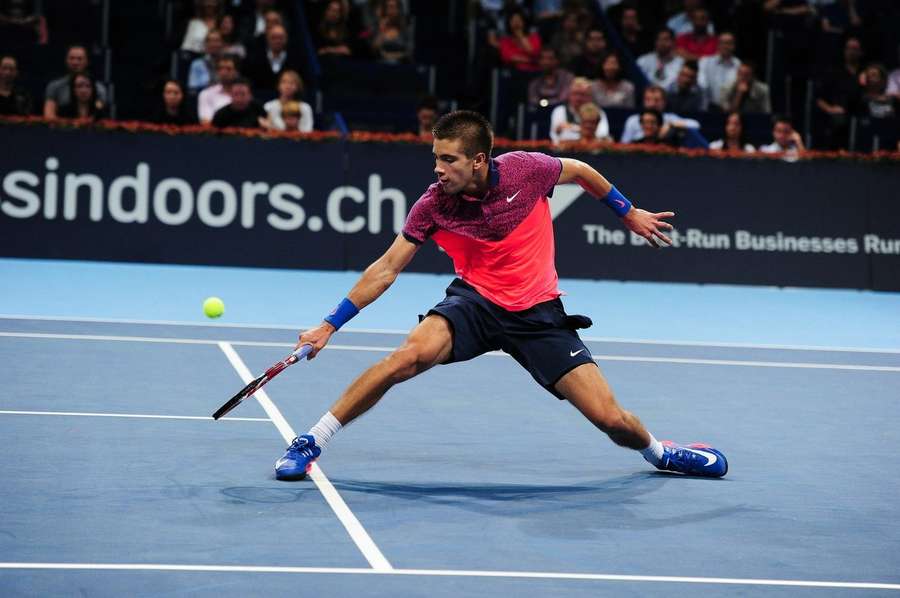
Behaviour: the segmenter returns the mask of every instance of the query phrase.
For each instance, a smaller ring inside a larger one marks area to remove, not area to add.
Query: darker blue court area
[[[286,484],[273,479],[272,465],[286,444],[257,401],[246,401],[224,421],[201,420],[244,384],[217,342],[229,341],[252,373],[257,374],[289,352],[294,333],[272,329],[199,327],[0,319],[0,353],[8,386],[0,401],[0,436],[5,440],[0,475],[0,595],[9,596],[58,595],[355,595],[790,596],[900,595],[900,562],[896,553],[900,532],[894,506],[900,493],[898,380],[900,353],[587,342],[622,404],[637,415],[659,439],[708,442],[728,455],[731,468],[725,479],[694,479],[654,471],[637,453],[616,447],[570,406],[541,389],[509,356],[493,355],[434,369],[393,389],[374,410],[339,433],[320,459],[320,467],[395,572],[377,575],[312,480]],[[316,360],[296,365],[265,386],[269,396],[296,432],[304,434],[355,377],[402,342],[402,335],[339,333]],[[223,565],[222,571],[104,570],[101,564]],[[713,578],[811,581],[810,587],[723,582]],[[825,581],[895,584],[879,588],[826,587]],[[33,563],[82,563],[81,571],[27,567]],[[246,565],[305,569],[241,573],[227,568]],[[563,579],[517,578],[523,572],[567,574]],[[576,574],[640,576],[632,579],[575,579]],[[508,572],[482,578],[478,572]]]

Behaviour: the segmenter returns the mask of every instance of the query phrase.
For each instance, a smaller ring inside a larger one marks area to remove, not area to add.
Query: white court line
[[[314,462],[310,476],[342,524],[374,570],[383,571],[393,570],[392,566],[382,553],[323,472]],[[290,444],[297,435],[278,409],[262,389],[253,394],[277,428],[286,442]],[[226,342],[219,342],[218,345],[246,385],[255,378],[232,346]]]
[[[75,563],[42,563],[0,562],[0,569],[84,570],[140,571],[192,572],[250,573],[311,574],[412,576],[431,577],[453,577],[572,580],[634,582],[703,584],[827,588],[857,589],[900,590],[900,584],[887,583],[750,578],[691,577],[574,573],[474,570],[389,569],[307,567],[219,565],[136,564]]]
[[[141,414],[106,413],[86,412],[74,412],[40,411],[6,410],[0,410],[0,415],[19,415],[42,416],[70,416],[93,417],[126,418],[153,419],[182,420],[202,420],[211,422],[216,421],[210,416],[188,416]],[[229,417],[222,421],[270,422],[269,418]]]
[[[900,372],[900,366],[886,366],[797,362],[783,362],[740,360],[722,360],[693,358],[651,357],[613,355],[595,355],[591,358],[602,361],[643,362],[681,364],[757,367],[797,369],[814,369],[883,372]],[[219,341],[211,339],[194,339],[155,337],[36,333],[22,333],[0,332],[0,337],[77,340],[140,342],[186,344],[217,345],[222,342],[239,346],[276,347],[293,347],[292,343],[261,342],[251,341]],[[334,350],[376,352],[393,352],[397,347],[338,345],[327,345],[324,350]],[[485,354],[492,356],[510,357],[506,353],[496,351]]]
[[[709,341],[687,341],[656,339],[636,339],[613,337],[597,337],[581,336],[583,341],[630,344],[700,347],[761,349],[795,351],[847,352],[900,354],[900,348],[849,347],[839,346],[772,344]],[[217,328],[280,330],[305,330],[313,327],[308,325],[240,324],[236,323],[125,319],[115,319],[84,317],[52,316],[37,316],[0,314],[0,319],[97,323],[208,327]],[[342,328],[344,332],[361,334],[408,335],[410,330],[396,329],[355,328]]]

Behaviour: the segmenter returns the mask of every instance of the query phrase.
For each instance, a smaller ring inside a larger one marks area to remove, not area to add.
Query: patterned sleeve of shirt
[[[434,203],[438,192],[438,183],[433,183],[414,204],[411,209],[408,215],[402,231],[403,236],[409,241],[417,245],[423,244],[436,230],[436,225],[433,216]]]

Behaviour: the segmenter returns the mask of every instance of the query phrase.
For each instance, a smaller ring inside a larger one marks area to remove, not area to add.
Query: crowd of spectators
[[[814,144],[821,149],[846,149],[853,121],[873,124],[896,136],[900,96],[900,67],[900,48],[900,34],[883,36],[878,18],[900,18],[900,4],[876,0],[492,0],[469,0],[468,11],[479,24],[476,44],[487,49],[480,56],[527,79],[522,98],[533,111],[546,109],[550,141],[559,145],[589,141],[593,144],[652,143],[674,146],[699,140],[714,150],[802,152],[805,144],[790,117],[771,116],[771,144],[755,147],[747,140],[746,119],[777,112],[796,113],[789,88],[776,94],[771,76],[774,50],[785,61],[774,70],[813,81],[810,121],[815,129]],[[415,38],[408,0],[306,0],[304,27],[292,21],[291,2],[276,0],[182,0],[190,4],[177,35],[179,76],[160,78],[154,103],[142,118],[163,124],[261,128],[310,132],[318,125],[307,91],[313,84],[310,63],[317,63],[325,73],[340,61],[365,61],[394,64],[415,62]],[[19,84],[19,59],[10,54],[0,56],[0,114],[42,114],[46,118],[100,119],[110,117],[110,93],[91,67],[89,45],[69,45],[64,54],[65,74],[47,79],[41,103]],[[27,0],[9,0],[0,6],[0,31],[26,36],[34,44],[47,43],[47,22]],[[423,99],[409,121],[412,130],[426,139],[442,104],[431,97]],[[609,110],[629,110],[619,134],[614,135],[608,115]],[[698,132],[708,114],[720,114],[721,130]],[[771,32],[778,48],[759,44]]]

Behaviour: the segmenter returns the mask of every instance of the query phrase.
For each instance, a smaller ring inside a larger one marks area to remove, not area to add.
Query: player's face
[[[435,160],[435,166],[434,171],[444,192],[448,194],[454,194],[467,190],[473,190],[477,175],[481,168],[485,168],[486,159],[483,153],[476,154],[473,158],[468,158],[463,150],[463,142],[459,139],[434,139],[433,146],[433,153]]]

